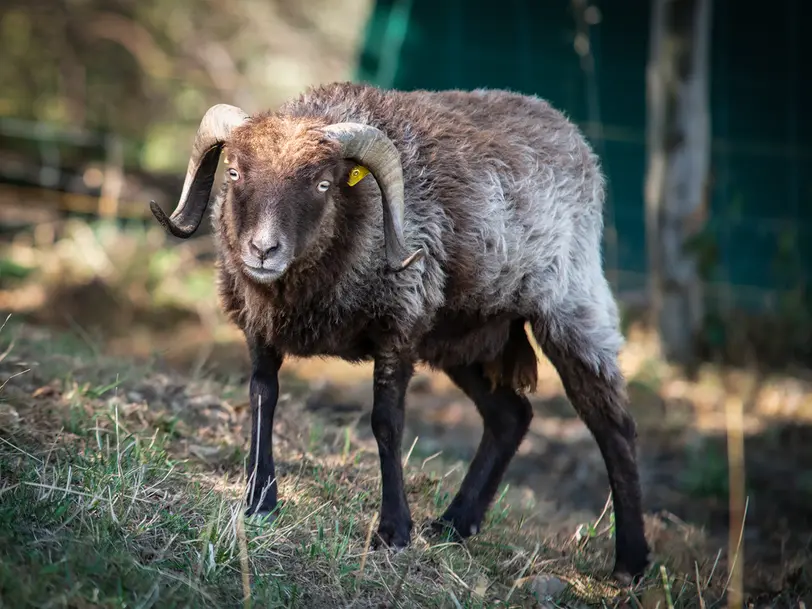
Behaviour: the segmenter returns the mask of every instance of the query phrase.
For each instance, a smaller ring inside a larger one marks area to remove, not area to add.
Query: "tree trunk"
[[[647,145],[648,162],[645,195],[652,323],[659,332],[663,354],[669,359],[689,366],[693,362],[696,338],[703,319],[702,288],[695,257],[685,249],[685,244],[704,224],[707,204],[706,197],[710,161],[709,58],[712,0],[653,0],[650,54],[647,70]]]

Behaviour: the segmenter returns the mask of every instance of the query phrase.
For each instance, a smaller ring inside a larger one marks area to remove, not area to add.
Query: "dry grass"
[[[608,491],[597,449],[561,400],[561,385],[548,363],[540,364],[541,383],[533,426],[481,534],[463,544],[431,542],[420,530],[453,496],[478,434],[475,411],[439,375],[424,376],[411,394],[407,426],[407,487],[416,525],[412,548],[397,554],[367,551],[370,531],[374,530],[380,487],[377,454],[363,418],[369,404],[369,367],[306,361],[286,363],[274,435],[283,507],[274,525],[261,527],[242,520],[241,498],[248,430],[245,355],[239,336],[219,318],[211,291],[211,265],[198,262],[205,239],[167,248],[159,232],[92,227],[74,222],[54,245],[36,244],[24,236],[0,252],[0,259],[22,271],[0,277],[0,309],[18,312],[0,334],[0,546],[0,607],[171,607],[175,606],[350,607],[721,607],[726,587],[741,580],[754,607],[796,607],[812,593],[808,509],[812,488],[804,468],[812,456],[804,431],[812,425],[812,389],[802,378],[759,378],[704,367],[691,383],[654,357],[647,337],[632,331],[622,362],[641,432],[641,462],[648,505],[647,532],[655,557],[645,581],[629,592],[610,582],[614,526],[611,506],[593,511],[571,501],[589,494],[597,501]],[[725,406],[741,406],[740,440],[727,447]],[[726,448],[747,467],[731,480]],[[728,522],[731,505],[737,521]]]
[[[277,450],[283,507],[274,525],[258,526],[243,522],[241,500],[244,472],[241,432],[248,423],[240,387],[166,377],[142,366],[97,356],[83,343],[14,324],[3,331],[7,343],[15,335],[16,343],[0,367],[3,378],[28,369],[8,382],[0,395],[2,498],[0,505],[0,589],[5,606],[125,607],[234,606],[243,603],[266,607],[460,607],[535,606],[534,589],[555,594],[548,606],[580,606],[586,603],[657,605],[652,599],[666,598],[666,581],[676,607],[695,606],[699,597],[695,579],[671,574],[670,565],[653,564],[650,576],[630,595],[605,578],[611,563],[611,513],[581,531],[550,532],[527,522],[501,498],[490,512],[485,532],[465,544],[429,542],[419,527],[445,506],[459,479],[425,472],[422,461],[409,460],[407,489],[418,527],[412,547],[398,554],[367,551],[379,493],[378,458],[370,447],[356,444],[345,429],[332,429],[315,438],[299,394],[286,395],[277,426]],[[704,596],[714,594],[704,589],[711,565],[699,565]],[[709,585],[718,588],[722,572]]]

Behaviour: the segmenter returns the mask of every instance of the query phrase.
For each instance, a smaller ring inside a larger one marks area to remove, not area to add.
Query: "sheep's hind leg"
[[[484,429],[479,446],[458,492],[442,516],[431,525],[435,533],[451,532],[457,538],[466,538],[480,531],[482,522],[505,472],[527,431],[533,415],[529,400],[511,388],[500,384],[493,389],[481,363],[464,366],[450,367],[444,370],[449,377],[475,404],[483,420]]]
[[[615,316],[606,316],[604,311],[595,309],[595,305],[584,304],[555,316],[548,316],[533,321],[533,330],[539,344],[559,374],[569,400],[596,440],[606,466],[612,494],[616,528],[616,556],[613,574],[620,581],[628,583],[642,574],[648,563],[649,548],[645,538],[640,484],[636,456],[636,424],[626,408],[625,382],[616,359],[622,338],[614,322]]]

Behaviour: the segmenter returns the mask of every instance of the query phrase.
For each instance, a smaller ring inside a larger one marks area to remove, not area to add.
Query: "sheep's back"
[[[592,270],[579,268],[595,264],[602,226],[603,178],[597,159],[578,128],[544,99],[498,90],[388,92],[362,84],[335,83],[310,90],[280,109],[295,116],[319,116],[330,122],[355,121],[380,127],[398,147],[403,163],[406,201],[405,228],[410,244],[424,245],[438,265],[434,283],[443,285],[442,306],[449,311],[477,310],[486,314],[515,309],[520,300],[560,301],[579,274],[593,275]]]

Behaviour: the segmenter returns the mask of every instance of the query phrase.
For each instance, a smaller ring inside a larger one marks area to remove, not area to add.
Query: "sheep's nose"
[[[279,242],[276,240],[261,240],[253,239],[250,243],[250,247],[253,253],[261,259],[259,260],[264,260],[272,255],[279,249]]]

